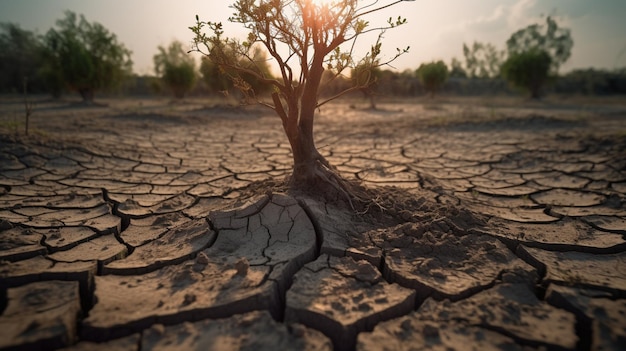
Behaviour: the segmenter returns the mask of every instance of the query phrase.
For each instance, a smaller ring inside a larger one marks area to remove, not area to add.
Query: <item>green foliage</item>
[[[502,74],[505,79],[515,86],[529,92],[532,98],[540,98],[542,90],[549,81],[551,74],[556,75],[560,66],[570,58],[573,41],[570,30],[566,28],[559,28],[556,20],[548,16],[544,25],[534,24],[528,26],[513,33],[507,41],[508,58],[502,66]]]
[[[432,96],[441,88],[448,78],[448,69],[445,63],[441,60],[439,61],[422,64],[419,67],[416,71],[416,75],[426,91]]]
[[[559,77],[558,81],[553,88],[555,92],[572,94],[595,95],[626,94],[626,68],[607,70],[589,68],[587,69],[581,69],[573,70],[563,76]]]
[[[500,72],[500,67],[504,57],[504,52],[497,50],[493,44],[474,41],[471,47],[470,47],[463,43],[463,51],[465,59],[465,71],[468,76],[474,78],[493,78],[498,76]]]
[[[239,70],[223,66],[221,67],[207,57],[202,57],[200,69],[203,79],[212,93],[220,92],[227,95],[232,93],[234,89],[248,89],[246,94],[253,95],[264,93],[271,90],[271,85],[258,77],[272,77],[271,70],[268,64],[268,60],[262,50],[256,48],[251,52],[252,56],[252,63],[246,58],[238,57],[232,53],[228,55],[233,60],[238,60],[240,61],[236,64],[244,70]],[[242,86],[242,82],[247,83]]]
[[[196,76],[195,65],[187,63],[182,63],[179,65],[166,65],[162,78],[173,92],[176,98],[183,98],[193,87],[196,81]]]
[[[197,77],[195,65],[195,60],[183,50],[183,44],[179,41],[174,41],[166,48],[159,46],[158,49],[159,53],[153,56],[153,60],[156,74],[160,77],[162,81],[173,93],[176,98],[182,98],[194,87]]]
[[[220,70],[219,66],[212,61],[206,57],[201,57],[200,72],[203,80],[211,93],[221,92],[225,94],[233,87],[232,81]]]
[[[354,85],[366,89],[375,89],[375,85],[376,86],[381,75],[381,70],[377,67],[373,67],[363,64],[361,64],[352,69],[351,74],[351,78]]]
[[[248,98],[274,110],[280,119],[291,148],[294,166],[290,184],[314,189],[324,184],[346,196],[351,204],[347,186],[317,149],[313,135],[313,128],[316,111],[321,105],[359,87],[349,88],[323,101],[319,100],[325,84],[332,84],[347,69],[352,69],[362,64],[370,68],[387,64],[409,49],[397,49],[396,55],[385,62],[381,58],[382,37],[386,30],[403,25],[407,21],[401,17],[394,19],[390,18],[387,24],[377,28],[371,28],[363,17],[408,0],[394,0],[376,1],[366,4],[358,0],[330,0],[322,3],[309,0],[236,0],[232,6],[235,12],[229,21],[240,24],[249,31],[247,40],[242,41],[225,37],[222,23],[200,21],[196,15],[196,24],[190,28],[195,35],[195,50],[205,55],[232,79],[234,85]],[[356,41],[360,36],[370,32],[378,32],[378,38],[364,57],[356,61],[353,54]],[[261,46],[273,61],[279,75],[276,79],[258,66],[268,61],[255,59],[255,50]],[[272,87],[271,102],[259,99],[248,77],[253,77],[259,81]],[[327,71],[332,71],[329,77]]]
[[[365,64],[361,64],[352,69],[351,74],[351,79],[354,86],[358,88],[362,92],[364,96],[370,100],[370,108],[376,109],[374,98],[378,89],[379,83],[382,73],[378,67]]]
[[[452,78],[467,78],[467,74],[461,62],[455,57],[454,56],[451,60],[450,68],[451,67],[449,76]]]
[[[549,16],[547,16],[545,25],[537,24],[530,25],[513,33],[507,41],[507,48],[509,56],[533,50],[536,51],[542,51],[548,54],[551,59],[551,69],[555,74],[561,65],[567,61],[571,55],[571,50],[574,45],[570,29],[564,28],[559,28],[555,19]]]
[[[335,78],[340,76],[346,69],[352,69],[358,65],[379,66],[391,62],[409,49],[397,49],[397,54],[386,62],[379,61],[382,44],[382,35],[386,30],[406,24],[406,19],[399,17],[395,19],[389,18],[387,27],[370,28],[369,23],[361,17],[407,0],[399,0],[387,5],[361,7],[358,0],[336,0],[320,5],[307,0],[238,0],[232,6],[236,13],[228,21],[242,24],[250,33],[245,41],[225,37],[222,23],[200,21],[196,15],[196,26],[189,27],[195,35],[196,50],[202,53],[233,81],[234,85],[247,95],[254,93],[249,80],[253,78],[264,84],[271,85],[278,94],[286,100],[302,93],[295,88],[303,89],[311,75],[311,67],[320,64],[334,72]],[[353,45],[342,46],[341,44],[354,41],[362,34],[375,31],[379,31],[379,37],[365,56],[359,60],[354,60]],[[268,74],[267,61],[254,58],[259,46],[263,47],[278,67],[280,76],[276,79]],[[318,90],[323,70],[315,74],[315,90]],[[279,47],[287,48],[287,54],[278,51]],[[206,63],[206,70],[216,70]],[[325,79],[330,85],[335,79]],[[221,85],[218,79],[217,86]]]
[[[531,50],[518,53],[512,53],[502,66],[502,76],[514,85],[529,92],[532,98],[539,98],[541,95],[541,90],[549,80],[550,70],[552,63],[551,57],[547,52],[537,49],[531,49]]]
[[[11,23],[1,23],[0,28],[0,57],[0,92],[21,92],[24,79],[28,78],[28,87],[30,92],[37,92],[43,90],[44,86],[37,68],[42,64],[42,46],[38,37],[32,32],[21,29],[19,25]]]
[[[92,101],[95,91],[115,88],[130,74],[132,63],[130,59],[130,51],[117,41],[117,37],[99,23],[90,23],[81,14],[80,18],[73,12],[67,11],[64,18],[56,22],[56,27],[49,30],[43,39],[45,47],[44,54],[45,63],[41,70],[49,85],[55,89],[59,89],[60,84],[72,90],[79,92],[85,101]]]

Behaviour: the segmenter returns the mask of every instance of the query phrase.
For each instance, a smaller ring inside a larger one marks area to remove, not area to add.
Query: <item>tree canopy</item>
[[[195,62],[194,58],[188,54],[183,48],[183,44],[179,41],[174,40],[167,48],[160,46],[158,48],[158,53],[153,58],[156,75],[160,77],[165,85],[173,92],[176,98],[183,98],[193,87],[196,81],[197,76]]]
[[[529,92],[531,97],[536,99],[540,97],[542,90],[550,80],[550,76],[556,77],[559,67],[569,59],[573,45],[573,41],[570,30],[566,28],[560,28],[554,18],[547,16],[545,24],[533,24],[514,32],[507,41],[508,58],[502,66],[502,74],[504,78],[514,85]]]
[[[441,88],[448,78],[449,73],[446,65],[442,60],[423,64],[422,63],[416,71],[417,76],[424,88],[430,95],[431,97]]]
[[[227,95],[231,94],[234,90],[243,90],[247,92],[243,95],[244,99],[252,91],[254,95],[264,93],[271,90],[271,86],[265,79],[259,79],[259,77],[271,77],[272,75],[268,60],[263,50],[258,47],[252,52],[252,62],[244,58],[229,54],[233,60],[240,60],[236,65],[247,68],[245,71],[239,71],[234,69],[221,66],[217,64],[207,57],[202,57],[200,69],[203,79],[212,93],[219,92]],[[240,86],[244,81],[247,85]]]
[[[362,65],[358,65],[351,70],[351,77],[353,85],[359,87],[365,98],[369,99],[371,109],[376,109],[375,96],[378,90],[379,80],[381,77],[381,72],[380,68],[375,66],[373,67],[363,64]]]
[[[551,69],[555,74],[561,65],[567,61],[571,55],[571,51],[574,43],[571,34],[571,30],[567,28],[560,28],[554,18],[547,16],[545,24],[533,24],[528,26],[513,33],[507,41],[507,48],[509,55],[517,54],[533,50],[536,51],[542,51],[548,54],[551,59]]]
[[[71,90],[79,92],[85,102],[93,101],[95,91],[113,88],[120,84],[123,79],[130,74],[132,65],[130,57],[130,51],[122,44],[118,42],[116,35],[109,32],[104,26],[95,22],[91,23],[86,20],[83,15],[78,16],[70,11],[65,11],[65,18],[58,20],[55,28],[50,29],[44,37],[45,53],[45,70],[48,74],[48,79],[54,81],[50,84],[61,83]]]
[[[346,184],[316,148],[313,136],[313,128],[316,109],[337,96],[323,100],[319,99],[320,86],[325,69],[331,69],[337,77],[345,70],[361,64],[373,67],[388,63],[409,49],[397,49],[396,55],[387,60],[381,60],[382,34],[387,30],[401,25],[407,21],[401,17],[389,20],[383,27],[370,27],[366,16],[409,0],[382,1],[332,0],[321,2],[309,0],[237,0],[232,6],[235,12],[229,21],[240,24],[250,32],[244,41],[225,37],[223,26],[220,22],[202,21],[196,16],[196,25],[190,28],[195,34],[196,50],[202,53],[219,66],[240,73],[248,73],[273,87],[272,102],[256,101],[274,110],[280,118],[292,150],[294,162],[291,184],[300,187],[312,186],[316,188],[326,185],[344,194],[349,193]],[[279,75],[278,79],[253,70],[241,64],[242,60],[232,60],[232,54],[253,65],[259,65],[253,54],[257,46],[263,47],[275,64]],[[363,33],[378,32],[379,36],[367,54],[359,60],[354,58],[354,43]],[[254,92],[247,83],[241,81],[235,76],[235,82],[245,94],[255,99]],[[354,86],[347,91],[359,89]]]
[[[43,83],[40,78],[39,69],[41,63],[42,45],[37,35],[33,32],[22,29],[19,25],[11,23],[2,23],[0,26],[0,55],[0,91],[5,92],[17,92],[22,91],[25,79],[28,80],[28,85],[29,91],[40,91],[44,88]]]
[[[527,51],[511,54],[502,67],[502,73],[503,77],[516,86],[529,92],[531,97],[536,99],[541,97],[541,91],[549,79],[552,60],[551,56],[545,51],[537,49],[532,49]]]
[[[504,52],[497,50],[493,44],[474,41],[472,45],[470,46],[463,44],[463,51],[465,59],[465,72],[470,77],[477,78],[493,78],[499,75],[502,62],[505,55]]]

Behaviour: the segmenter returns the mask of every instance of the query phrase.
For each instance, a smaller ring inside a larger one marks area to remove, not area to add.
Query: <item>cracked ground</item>
[[[412,349],[503,350],[622,350],[626,342],[626,104],[602,99],[588,103],[458,99],[380,104],[381,110],[366,110],[341,102],[320,109],[316,127],[317,146],[344,177],[357,180],[378,194],[375,208],[357,214],[339,203],[281,190],[277,184],[291,172],[291,155],[278,118],[261,109],[203,105],[200,100],[177,105],[153,100],[110,100],[108,107],[79,107],[44,101],[38,102],[31,120],[31,137],[13,136],[22,107],[19,100],[4,99],[0,118],[0,349],[131,350],[408,350]]]

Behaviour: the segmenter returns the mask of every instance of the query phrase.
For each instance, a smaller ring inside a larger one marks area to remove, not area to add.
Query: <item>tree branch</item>
[[[357,91],[363,88],[365,86],[355,86],[344,90],[330,98],[327,99],[316,105],[316,109],[326,104],[343,96],[352,92]]]
[[[379,11],[383,9],[388,8],[402,2],[409,1],[415,1],[413,0],[398,0],[394,2],[368,11],[358,14],[357,13],[354,17],[355,19],[371,13]]]

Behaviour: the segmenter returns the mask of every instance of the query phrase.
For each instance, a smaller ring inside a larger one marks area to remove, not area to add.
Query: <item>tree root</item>
[[[361,215],[369,212],[373,205],[381,212],[388,210],[381,203],[378,195],[373,193],[363,186],[357,181],[353,181],[345,179],[340,175],[338,170],[329,163],[322,155],[318,153],[315,158],[314,169],[307,173],[307,179],[295,179],[293,175],[289,183],[290,188],[317,196],[321,196],[328,200],[333,198],[345,201],[353,212]]]

